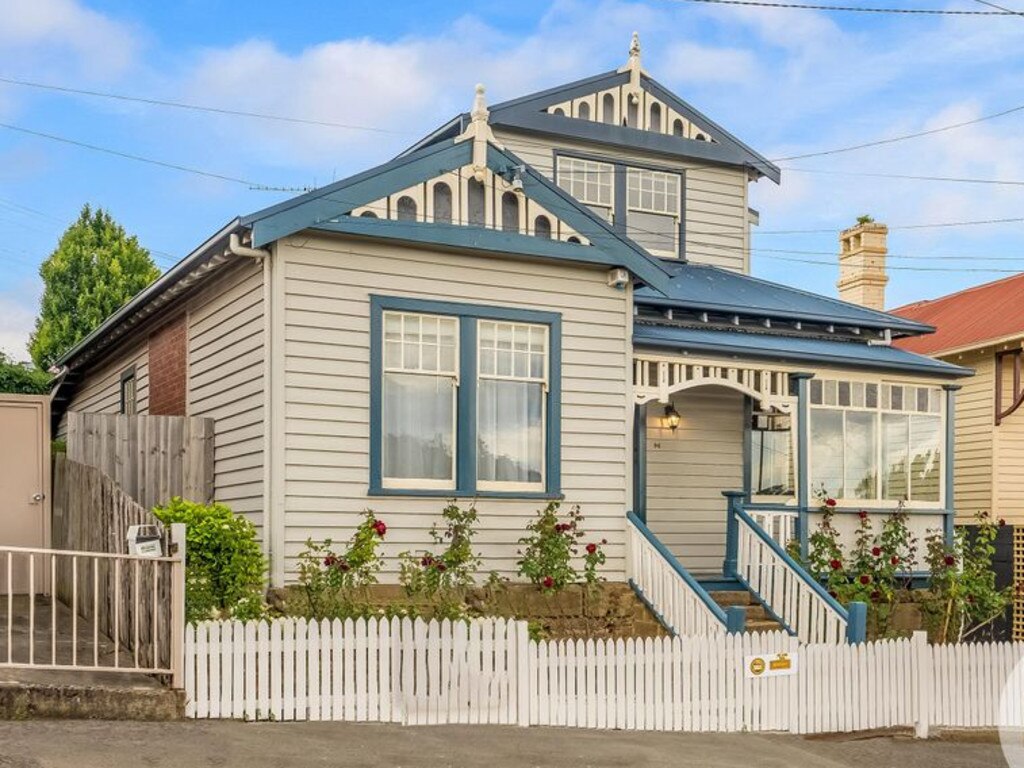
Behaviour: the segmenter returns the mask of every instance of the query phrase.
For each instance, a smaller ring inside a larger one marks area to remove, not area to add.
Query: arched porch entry
[[[712,576],[721,574],[726,545],[726,506],[721,491],[741,489],[749,490],[751,483],[751,427],[755,413],[789,416],[796,400],[789,393],[789,374],[780,371],[642,358],[636,359],[634,391],[637,404],[634,471],[635,507],[653,532],[692,574]]]

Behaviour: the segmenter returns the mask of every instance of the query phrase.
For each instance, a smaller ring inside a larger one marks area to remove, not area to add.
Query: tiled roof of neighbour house
[[[712,266],[688,263],[669,263],[668,267],[673,273],[668,288],[659,293],[643,287],[635,291],[636,305],[660,308],[677,308],[722,313],[731,313],[780,320],[877,330],[888,330],[897,335],[929,333],[933,327],[923,322],[869,309],[861,306]]]
[[[938,329],[932,335],[909,339],[900,339],[899,346],[903,349],[921,354],[939,354],[947,351],[968,349],[1015,336],[1024,337],[1024,273],[977,286],[933,300],[925,300],[894,309],[893,313],[913,321],[929,323]]]
[[[807,336],[772,335],[768,333],[647,324],[639,322],[634,324],[633,341],[635,348],[668,349],[679,353],[733,355],[779,363],[808,363],[814,365],[834,365],[844,368],[858,368],[920,374],[954,378],[972,375],[972,370],[889,346],[868,344],[862,341],[846,340],[832,340]]]
[[[536,201],[588,239],[589,245],[572,243],[475,226],[358,217],[347,215],[357,208],[392,193],[470,164],[473,143],[445,139],[359,174],[241,218],[242,225],[252,228],[253,244],[258,247],[303,229],[312,229],[506,254],[624,267],[657,292],[667,285],[670,274],[665,264],[613,228],[592,211],[512,153],[491,144],[487,145],[486,167],[499,175],[513,168],[520,171],[524,196]]]
[[[747,167],[752,173],[780,182],[781,172],[777,166],[666,88],[644,72],[640,77],[640,87],[702,127],[710,135],[711,141],[703,141],[625,126],[548,113],[546,108],[571,99],[627,84],[630,78],[629,71],[615,70],[496,104],[490,108],[489,122],[492,126],[548,135],[568,137],[635,150],[652,152],[670,157]],[[417,151],[435,142],[454,137],[463,131],[469,120],[469,113],[458,115],[412,146],[400,156]]]

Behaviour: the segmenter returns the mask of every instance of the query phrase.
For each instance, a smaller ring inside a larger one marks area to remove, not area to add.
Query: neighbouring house
[[[367,507],[387,520],[392,551],[422,547],[445,499],[477,500],[484,568],[514,575],[518,540],[537,508],[554,499],[581,506],[590,535],[608,540],[608,579],[625,578],[630,509],[645,521],[655,542],[699,581],[734,584],[724,492],[731,491],[776,542],[807,541],[824,492],[838,500],[838,526],[849,536],[862,509],[883,516],[905,501],[916,533],[952,528],[952,429],[955,392],[967,368],[902,349],[890,342],[932,332],[926,323],[750,277],[750,183],[781,181],[779,168],[647,75],[635,40],[624,68],[488,107],[479,86],[471,112],[459,115],[386,164],[229,222],[65,356],[52,412],[58,429],[68,410],[208,416],[216,419],[215,495],[257,524],[270,559],[273,583],[285,582],[306,539],[346,538]],[[871,247],[873,225],[865,223],[845,233],[851,254]],[[851,287],[874,278],[850,275]]]
[[[983,510],[1017,525],[1024,525],[1024,407],[1024,380],[1021,372],[1024,355],[1024,273],[934,299],[915,303],[892,311],[910,320],[934,325],[938,330],[930,335],[901,339],[896,343],[902,349],[974,369],[977,375],[964,382],[956,418],[955,510],[965,523],[976,513]]]

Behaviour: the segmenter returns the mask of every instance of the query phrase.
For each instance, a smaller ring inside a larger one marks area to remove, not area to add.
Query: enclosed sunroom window
[[[382,379],[383,409],[382,476],[384,487],[455,488],[455,471],[456,397],[458,377],[458,326],[456,318],[386,311],[383,316],[384,334],[384,367]]]
[[[810,476],[812,489],[836,498],[868,502],[897,502],[903,500],[938,504],[941,499],[943,448],[942,393],[940,388],[899,384],[883,384],[815,379],[810,382]]]

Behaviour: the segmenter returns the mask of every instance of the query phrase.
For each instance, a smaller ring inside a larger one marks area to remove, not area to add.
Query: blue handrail
[[[724,627],[729,627],[730,623],[725,610],[714,601],[708,593],[678,561],[675,557],[634,512],[627,510],[627,518],[664,559],[669,565],[685,582]]]
[[[755,533],[777,556],[781,558],[790,569],[825,602],[827,606],[837,613],[845,621],[849,621],[848,611],[822,587],[820,583],[791,557],[780,545],[765,532],[739,504],[734,504],[732,511],[752,529]]]

